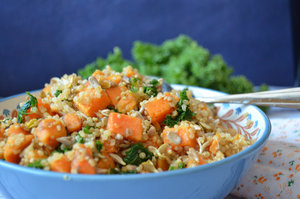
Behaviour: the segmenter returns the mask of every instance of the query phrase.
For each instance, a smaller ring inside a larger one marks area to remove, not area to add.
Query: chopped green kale
[[[59,144],[57,148],[51,153],[53,153],[57,152],[58,153],[64,153],[68,151],[72,150],[72,149],[68,147],[64,147],[63,150],[61,146],[63,144]]]
[[[172,127],[178,123],[179,122],[185,120],[189,120],[196,114],[192,112],[189,107],[191,106],[189,105],[190,104],[186,105],[185,110],[183,110],[184,100],[189,101],[189,99],[186,92],[187,92],[187,88],[186,88],[180,92],[180,98],[178,103],[177,104],[177,111],[178,115],[174,118],[173,118],[169,115],[167,115],[165,120],[164,123],[166,125],[170,127]]]
[[[32,95],[28,92],[25,93],[29,96],[29,100],[22,106],[18,109],[17,117],[17,121],[18,123],[22,123],[23,121],[23,116],[28,114],[27,111],[29,108],[33,107],[37,107],[38,103],[37,98]]]
[[[126,155],[124,158],[124,162],[127,164],[135,165],[137,166],[141,164],[141,163],[146,161],[152,158],[153,154],[146,149],[141,143],[137,143],[137,144],[132,145],[128,151],[127,150]]]
[[[56,90],[54,94],[56,98],[57,97],[62,93],[62,90]]]
[[[98,140],[96,140],[96,147],[98,152],[100,152],[102,150],[103,146],[103,144]]]
[[[43,169],[43,165],[41,164],[41,160],[39,159],[35,161],[32,163],[30,163],[26,166],[28,167],[40,169]]]
[[[152,96],[154,97],[158,94],[157,87],[159,85],[159,81],[156,79],[151,80],[149,83],[151,86],[148,86],[144,87],[144,93],[151,97]]]
[[[78,132],[75,136],[75,139],[77,143],[79,143],[83,144],[84,143],[84,139]]]
[[[86,134],[91,134],[90,129],[91,127],[87,125],[84,127],[83,128],[83,132]]]
[[[141,79],[132,77],[131,79],[130,77],[130,82],[131,88],[130,89],[133,93],[137,92],[137,88],[136,88],[138,80],[139,82],[140,80]]]

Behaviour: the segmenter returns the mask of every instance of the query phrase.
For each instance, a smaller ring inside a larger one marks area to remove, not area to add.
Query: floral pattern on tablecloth
[[[271,119],[272,129],[270,137],[260,154],[257,161],[249,171],[242,179],[232,194],[249,199],[268,199],[272,198],[295,199],[300,199],[300,125],[300,118],[287,119],[279,118],[277,119]]]

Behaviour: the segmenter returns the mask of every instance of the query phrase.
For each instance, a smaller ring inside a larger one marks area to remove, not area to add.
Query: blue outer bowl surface
[[[81,199],[85,198],[90,199],[99,198],[120,199],[139,198],[152,199],[156,198],[189,199],[215,199],[222,199],[232,191],[239,181],[242,176],[247,172],[254,162],[270,134],[271,126],[268,118],[260,109],[256,108],[259,114],[263,115],[264,121],[262,121],[266,127],[260,138],[251,146],[239,153],[226,158],[220,161],[192,168],[157,173],[143,174],[113,175],[87,175],[65,174],[29,168],[10,163],[0,160],[0,189],[2,194],[8,199],[12,198],[17,199],[69,199]]]

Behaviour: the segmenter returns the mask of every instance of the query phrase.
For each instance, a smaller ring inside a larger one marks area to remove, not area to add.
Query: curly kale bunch
[[[228,93],[240,93],[253,92],[254,90],[253,84],[244,76],[233,76],[233,69],[226,64],[221,55],[211,55],[209,51],[201,46],[199,46],[197,42],[185,35],[181,35],[174,39],[167,40],[160,45],[135,41],[132,50],[133,63],[124,59],[120,49],[115,47],[113,53],[109,53],[107,59],[99,58],[94,62],[85,66],[86,67],[78,71],[80,75],[86,78],[93,73],[95,69],[101,69],[108,65],[110,65],[115,71],[121,71],[123,67],[130,65],[137,68],[141,74],[156,76],[164,78],[169,83],[192,85],[209,88],[222,91]],[[268,90],[267,86],[263,85],[259,90]]]

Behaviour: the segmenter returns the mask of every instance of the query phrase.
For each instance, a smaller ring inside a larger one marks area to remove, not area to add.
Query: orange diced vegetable
[[[122,79],[121,75],[117,74],[112,75],[107,77],[104,77],[104,73],[102,71],[98,70],[97,70],[91,75],[93,76],[99,81],[100,81],[102,76],[104,81],[105,80],[111,81],[117,84],[119,84],[120,83]]]
[[[0,138],[1,138],[5,137],[4,132],[5,132],[5,128],[2,128],[0,125]]]
[[[195,160],[191,158],[189,158],[189,160],[187,164],[187,168],[194,167],[194,166],[203,165],[208,163],[207,160],[204,160],[206,159],[201,156],[203,155],[198,155],[198,161]]]
[[[104,157],[105,158],[101,158],[97,164],[97,167],[103,169],[115,168],[115,163],[113,159],[106,153],[102,153],[102,154]]]
[[[133,117],[123,114],[113,112],[109,114],[107,129],[108,128],[112,133],[121,135],[124,137],[137,142],[142,140],[143,127],[142,126],[142,120],[141,118]]]
[[[110,141],[110,139],[103,142],[104,149],[103,150],[108,153],[116,153],[118,150],[118,148],[116,144],[112,145]]]
[[[116,86],[118,87],[112,87],[106,90],[106,92],[108,95],[113,105],[116,106],[120,100],[121,98],[121,94],[122,92],[127,90],[127,88],[126,87],[122,87]]]
[[[95,165],[96,165],[93,159],[93,157],[92,150],[84,145],[82,144],[78,144],[75,148],[75,153],[74,158],[71,165],[71,171],[76,173],[87,174],[95,174],[96,172]]]
[[[105,78],[105,80],[108,80],[113,82],[117,84],[119,84],[121,82],[122,78],[120,75],[116,74],[114,75],[112,75]]]
[[[4,157],[7,162],[15,163],[19,163],[20,161],[20,154],[31,142],[34,137],[33,135],[29,134],[18,133],[16,134],[12,134],[9,136],[5,145],[4,152]]]
[[[110,104],[110,100],[106,93],[102,90],[100,93],[97,89],[91,88],[93,89],[88,89],[80,92],[76,99],[74,101],[75,104],[80,111],[86,115],[90,117],[92,117],[96,116],[96,114],[94,114],[100,110],[104,109]]]
[[[209,151],[213,154],[215,155],[219,149],[219,146],[220,134],[216,134],[216,138],[214,139],[213,140],[209,148]]]
[[[97,69],[97,71],[96,69],[92,75],[93,76],[99,81],[101,75],[102,77],[104,74],[102,71]]]
[[[64,122],[68,131],[68,132],[72,132],[79,131],[82,127],[82,121],[81,119],[77,114],[73,113],[69,113],[65,115],[64,116]]]
[[[50,105],[46,103],[43,103],[41,99],[37,98],[38,104],[38,109],[41,113],[48,112],[46,113],[53,114],[51,112]]]
[[[125,73],[128,78],[135,76],[137,74],[138,74],[137,70],[132,68],[131,66],[124,68],[123,71]]]
[[[161,168],[164,172],[165,171],[169,169],[169,165],[166,159],[164,158],[158,158],[157,161],[157,168]]]
[[[51,86],[50,85],[46,85],[42,91],[42,94],[43,92],[46,97],[48,95],[52,97],[51,88]]]
[[[40,122],[37,127],[35,132],[38,139],[38,140],[44,144],[53,148],[56,148],[58,145],[59,144],[57,140],[56,141],[57,138],[67,136],[67,133],[65,127],[60,120],[56,119],[48,118],[50,119],[45,119]]]
[[[154,100],[149,102],[145,105],[145,109],[147,113],[150,117],[151,118],[153,123],[157,122],[160,123],[164,121],[167,115],[171,114],[174,110],[174,109],[170,104],[170,102],[166,100],[161,98],[162,99],[154,99]]]
[[[187,146],[195,148],[197,144],[196,138],[195,131],[192,127],[188,127],[184,125],[180,126],[179,125],[178,129],[166,127],[163,132],[163,137],[164,143],[167,143],[174,147],[177,146]],[[175,134],[175,136],[174,136],[170,134]],[[177,138],[178,137],[180,138]]]
[[[70,173],[71,169],[71,161],[65,156],[60,157],[62,158],[57,159],[52,162],[51,162],[50,166],[50,170],[53,171],[64,173]]]
[[[124,96],[122,93],[122,96],[118,103],[117,104],[116,109],[117,107],[117,110],[123,113],[128,112],[132,110],[136,107],[137,103],[135,96],[131,91],[127,91],[129,92],[124,93]]]
[[[43,116],[43,114],[41,114],[46,112],[52,115],[52,110],[51,112],[50,106],[49,104],[43,103],[41,99],[37,98],[37,103],[38,101],[37,106],[38,104],[37,109],[35,106],[34,109],[31,107],[27,110],[27,114],[22,117],[26,120],[24,121],[28,121],[32,119],[38,118],[42,118]]]
[[[23,129],[19,124],[14,124],[12,125],[8,128],[6,132],[7,136],[9,136],[13,134],[17,134],[20,133],[24,134],[28,134],[28,132]]]

